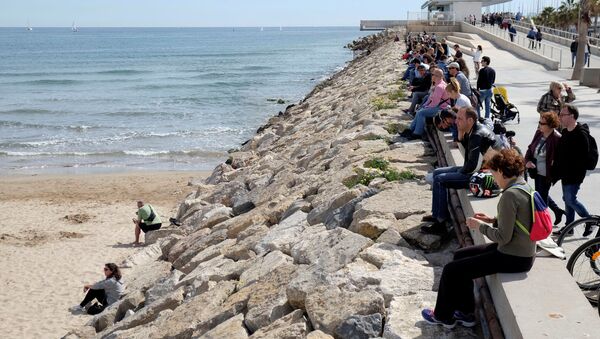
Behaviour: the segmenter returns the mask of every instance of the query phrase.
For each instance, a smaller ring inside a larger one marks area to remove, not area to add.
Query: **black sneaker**
[[[422,136],[417,134],[411,133],[411,135],[405,137],[406,139],[410,141],[415,140],[422,140]]]
[[[436,218],[432,215],[427,215],[421,218],[423,219],[420,219],[424,222],[434,222],[434,223],[438,221],[437,218]]]
[[[584,237],[586,237],[592,234],[593,232],[592,227],[596,225],[595,223],[591,222],[588,223],[587,222],[584,231],[582,235]]]
[[[564,228],[562,228],[558,230],[552,232],[552,234],[556,236],[560,236],[564,230]],[[568,235],[574,235],[574,232],[572,228],[567,234]]]
[[[412,130],[409,128],[408,128],[404,130],[400,133],[401,138],[402,137],[407,137],[411,135],[412,135]]]
[[[463,325],[462,326],[470,328],[475,326],[476,324],[476,319],[474,315],[475,314],[466,314],[460,311],[455,311],[453,315],[454,320],[459,324]]]
[[[422,226],[421,229],[422,232],[428,234],[441,235],[445,235],[448,231],[447,229],[446,222],[436,222],[434,223],[426,226]]]

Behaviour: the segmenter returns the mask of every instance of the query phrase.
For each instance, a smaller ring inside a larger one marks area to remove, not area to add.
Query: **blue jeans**
[[[572,62],[572,67],[574,67],[575,62],[577,53],[575,52],[571,52]]]
[[[438,219],[438,221],[443,221],[449,219],[448,204],[448,188],[463,189],[467,188],[469,184],[470,175],[460,173],[462,166],[456,166],[452,167],[443,167],[434,170],[433,174],[432,197],[432,216]]]
[[[415,70],[414,66],[410,65],[406,70],[402,78],[402,80],[409,80],[410,75],[413,74],[414,74],[414,70]]]
[[[566,225],[567,225],[574,221],[575,216],[575,212],[581,217],[587,217],[591,216],[583,204],[577,200],[577,194],[580,188],[580,184],[564,184],[563,182],[562,186],[563,196],[563,200],[565,203],[565,207]]]
[[[424,98],[428,96],[428,92],[426,91],[422,92],[413,92],[412,95],[411,106],[409,107],[409,111],[413,113],[415,109],[418,104],[422,104],[424,101],[425,103]]]
[[[487,120],[490,116],[491,100],[493,93],[492,89],[481,89],[480,92],[480,99],[485,105],[485,117]],[[478,114],[480,117],[480,111],[478,107]]]
[[[418,110],[409,128],[413,131],[413,134],[419,135],[423,135],[425,126],[426,118],[429,117],[434,117],[441,109],[437,106],[430,108],[423,108]]]

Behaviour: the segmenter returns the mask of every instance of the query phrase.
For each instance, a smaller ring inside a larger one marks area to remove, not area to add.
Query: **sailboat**
[[[72,32],[78,32],[78,30],[77,26],[76,26],[74,21],[73,20],[72,28]]]
[[[29,21],[28,19],[27,24],[26,30],[28,31],[32,31],[33,29],[30,25]]]
[[[263,32],[264,31],[264,27],[261,27],[260,31]]]

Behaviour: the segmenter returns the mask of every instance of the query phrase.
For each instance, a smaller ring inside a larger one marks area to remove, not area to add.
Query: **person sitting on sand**
[[[106,263],[104,269],[105,279],[99,281],[92,285],[85,284],[82,291],[87,292],[83,300],[80,304],[73,306],[70,310],[74,313],[87,313],[92,315],[100,313],[108,306],[119,300],[124,293],[124,284],[119,267],[113,263]],[[96,298],[97,302],[93,306],[86,308],[87,305],[94,300]]]
[[[145,233],[156,230],[160,229],[162,225],[162,221],[157,213],[155,213],[155,209],[150,204],[146,204],[142,201],[138,201],[137,204],[138,210],[136,213],[138,216],[138,218],[133,218],[132,221],[136,225],[135,230],[135,239],[134,246],[140,245],[139,239],[141,231]]]

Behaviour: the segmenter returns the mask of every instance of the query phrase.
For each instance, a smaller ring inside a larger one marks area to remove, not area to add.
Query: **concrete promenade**
[[[521,123],[511,122],[506,123],[507,129],[515,131],[518,145],[523,151],[528,146],[536,130],[539,116],[536,110],[538,101],[542,95],[548,91],[549,81],[555,81],[565,82],[573,88],[577,98],[574,103],[580,110],[580,122],[588,124],[593,136],[600,141],[600,94],[597,89],[577,85],[578,82],[565,80],[571,76],[571,69],[565,69],[557,71],[549,71],[537,64],[520,59],[507,51],[498,49],[488,42],[483,40],[475,40],[475,44],[481,44],[483,48],[483,54],[491,58],[491,66],[496,72],[496,85],[507,87],[510,102],[516,105],[521,113]],[[579,194],[580,199],[592,214],[600,214],[600,207],[597,203],[595,195],[600,188],[600,168],[593,171],[589,171]],[[560,184],[556,184],[551,190],[551,194],[562,207],[562,196]],[[472,58],[465,54],[466,61],[471,70],[473,66]],[[474,85],[477,81],[471,75],[471,80]]]

